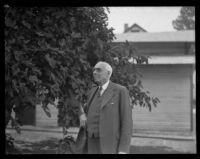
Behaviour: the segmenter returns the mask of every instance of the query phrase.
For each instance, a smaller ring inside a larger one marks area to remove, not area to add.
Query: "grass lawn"
[[[55,138],[50,138],[47,140],[45,140],[37,142],[19,141],[16,141],[16,144],[22,154],[56,154],[57,146],[58,148],[58,143],[59,139]],[[182,152],[176,151],[171,148],[163,146],[131,146],[130,153],[131,154],[179,154],[184,152]]]
[[[56,154],[56,151],[58,147],[59,140],[63,138],[63,137],[62,133],[54,133],[26,131],[22,131],[21,135],[17,134],[14,130],[7,130],[6,132],[12,135],[12,136],[15,140],[16,145],[22,154]],[[130,154],[171,154],[190,153],[194,153],[194,142],[180,142],[170,141],[166,142],[168,144],[160,144],[164,141],[152,139],[134,138],[134,141],[130,149]],[[172,147],[172,143],[173,142],[173,144],[176,144],[176,147],[182,147],[181,149],[177,149]]]

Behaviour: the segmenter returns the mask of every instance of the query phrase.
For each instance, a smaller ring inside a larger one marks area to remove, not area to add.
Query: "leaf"
[[[44,34],[42,32],[39,31],[35,32],[35,33],[40,36],[44,36]]]
[[[55,12],[54,15],[57,19],[63,18],[65,15],[65,11],[63,10],[57,12]]]
[[[64,34],[68,34],[68,31],[66,27],[64,27],[60,30],[62,30]]]
[[[50,118],[51,117],[51,113],[49,108],[47,107],[49,106],[42,106],[43,109],[46,115]]]
[[[54,37],[52,33],[48,32],[44,32],[43,35],[49,38],[53,38]]]
[[[76,33],[74,32],[70,35],[74,38],[80,38],[81,36],[81,34],[80,33]]]
[[[98,38],[97,41],[100,48],[101,49],[103,49],[103,41],[102,40]]]
[[[22,61],[23,59],[23,55],[21,51],[14,51],[14,55],[16,60],[18,61]]]
[[[61,39],[59,42],[60,46],[62,47],[66,44],[66,40],[65,39]]]
[[[32,75],[30,77],[29,75],[29,80],[33,83],[38,83],[39,81],[37,77],[38,76]]]
[[[5,23],[7,27],[11,27],[14,28],[16,24],[16,21],[12,20],[8,17],[5,18]]]
[[[22,23],[22,24],[28,28],[29,29],[31,29],[31,25],[27,22],[23,20]]]
[[[50,79],[54,81],[56,81],[56,77],[51,71],[50,75]]]
[[[32,69],[33,73],[34,72],[38,74],[38,75],[42,75],[42,73],[38,68],[34,67]]]
[[[20,92],[19,91],[16,80],[13,79],[12,82],[12,86],[16,92]]]
[[[54,59],[49,56],[49,54],[47,54],[46,53],[45,58],[48,62],[51,67],[54,68],[55,68],[56,62]]]

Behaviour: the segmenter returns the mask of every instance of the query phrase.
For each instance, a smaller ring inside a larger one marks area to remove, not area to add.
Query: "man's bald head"
[[[99,66],[104,68],[108,71],[110,76],[112,75],[112,69],[111,65],[106,62],[100,61],[95,65],[94,69],[95,67],[99,67]]]
[[[94,75],[94,80],[98,83],[103,84],[109,80],[112,74],[112,67],[106,62],[100,61],[94,66],[93,77]]]

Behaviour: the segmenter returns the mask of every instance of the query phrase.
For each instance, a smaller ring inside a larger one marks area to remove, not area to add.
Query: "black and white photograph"
[[[196,85],[195,6],[79,6],[75,7],[61,6],[19,6],[4,4],[4,14],[5,88],[5,154],[58,154],[171,154],[197,154],[196,103]]]

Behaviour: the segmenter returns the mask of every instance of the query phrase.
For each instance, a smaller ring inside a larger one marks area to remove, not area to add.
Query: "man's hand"
[[[79,118],[80,120],[80,127],[85,127],[86,126],[87,118],[84,112],[83,114],[81,114]]]

